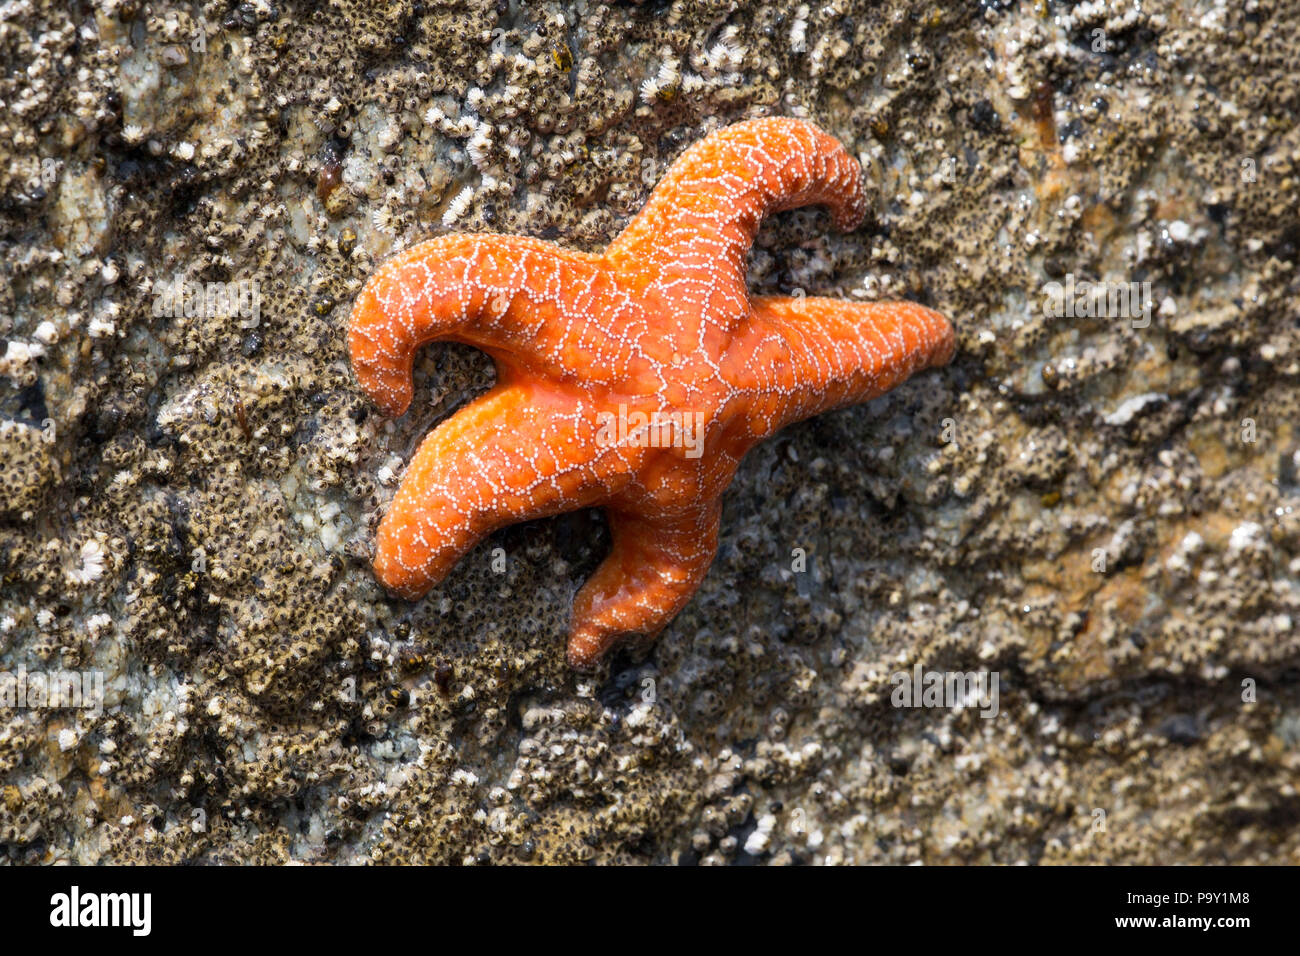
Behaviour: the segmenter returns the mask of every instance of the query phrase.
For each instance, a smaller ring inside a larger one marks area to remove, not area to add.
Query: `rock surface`
[[[1300,2],[1150,0],[1142,4],[856,2],[813,4],[471,0],[162,2],[14,0],[0,29],[0,525],[0,674],[102,676],[103,709],[0,704],[0,861],[1300,863],[1300,631],[1300,281]],[[562,663],[569,602],[609,543],[600,515],[581,513],[500,532],[421,603],[387,599],[368,570],[369,538],[413,446],[431,425],[492,383],[491,362],[465,347],[429,347],[418,362],[416,408],[385,422],[354,387],[343,335],[352,296],[382,256],[442,229],[513,231],[596,249],[612,238],[682,148],[720,124],[772,113],[811,118],[845,142],[868,170],[875,214],[860,231],[839,236],[816,209],[777,216],[762,231],[750,265],[755,291],[915,299],[950,315],[959,333],[958,359],[873,403],[795,426],[749,456],[726,500],[720,555],[699,594],[648,653],[623,653],[592,678]],[[998,674],[998,709],[894,706],[895,690],[915,670]]]

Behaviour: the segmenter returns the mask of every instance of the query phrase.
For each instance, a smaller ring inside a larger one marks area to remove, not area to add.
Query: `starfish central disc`
[[[640,212],[601,255],[583,254],[524,237],[457,233],[425,242],[387,259],[366,282],[354,305],[349,332],[351,360],[362,389],[389,415],[401,415],[412,401],[412,356],[427,341],[457,341],[478,347],[493,357],[499,374],[496,387],[434,428],[415,454],[376,536],[375,572],[389,591],[414,600],[429,590],[484,536],[509,524],[591,506],[606,508],[613,539],[611,553],[575,597],[568,652],[571,665],[589,669],[621,636],[658,634],[695,593],[716,552],[721,497],[746,450],[786,425],[824,411],[877,397],[924,367],[947,363],[955,349],[952,328],[943,315],[915,304],[750,296],[744,281],[747,252],[765,215],[813,203],[826,206],[839,229],[856,228],[866,209],[861,169],[837,141],[808,122],[773,117],[739,123],[704,137],[674,163]]]

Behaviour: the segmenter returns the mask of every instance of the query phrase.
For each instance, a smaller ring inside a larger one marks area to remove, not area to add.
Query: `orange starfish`
[[[570,665],[589,669],[620,636],[657,634],[695,593],[715,555],[722,495],[747,449],[786,425],[830,409],[875,398],[926,366],[947,363],[954,349],[951,325],[939,313],[911,303],[859,304],[824,298],[749,297],[745,282],[746,256],[762,220],[769,212],[825,203],[841,230],[857,227],[867,206],[859,166],[836,140],[807,122],[773,118],[740,122],[703,138],[676,161],[629,226],[599,255],[570,251],[527,237],[456,234],[427,241],[386,260],[363,287],[352,313],[348,344],[359,383],[387,415],[400,415],[412,400],[412,354],[427,341],[450,340],[477,346],[496,360],[497,386],[435,428],[418,450],[377,533],[375,573],[389,591],[414,600],[435,584],[486,534],[509,524],[591,506],[606,508],[613,539],[611,553],[575,597],[568,653]]]

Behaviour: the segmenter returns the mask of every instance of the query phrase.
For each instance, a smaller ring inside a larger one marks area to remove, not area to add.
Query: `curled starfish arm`
[[[743,285],[746,256],[763,218],[773,212],[816,204],[827,205],[838,228],[854,229],[865,215],[866,199],[860,166],[836,139],[809,123],[786,118],[764,118],[738,123],[711,134],[689,149],[672,165],[641,211],[610,246],[606,257],[619,264],[647,261],[673,262],[679,268],[713,269],[724,262],[729,279]]]
[[[855,303],[820,297],[752,297],[753,318],[738,335],[729,352],[728,370],[735,385],[754,397],[749,408],[750,428],[760,438],[789,424],[835,408],[871,400],[897,386],[921,369],[948,363],[955,348],[952,326],[942,314],[911,302]]]
[[[455,341],[479,347],[506,368],[565,378],[573,374],[572,336],[594,349],[602,348],[606,336],[596,327],[589,303],[609,293],[612,281],[592,257],[531,238],[466,234],[445,236],[419,244],[386,260],[365,284],[354,305],[349,328],[349,348],[355,373],[363,389],[390,417],[404,413],[412,398],[412,363],[415,352],[426,343],[437,340]]]
[[[500,386],[464,408],[433,430],[420,445],[376,534],[375,572],[381,583],[393,593],[413,600],[442,580],[454,564],[486,535],[506,525],[588,506],[610,490],[597,466],[564,455],[580,431],[579,413],[571,402],[532,385]]]
[[[568,663],[578,669],[591,669],[619,638],[633,634],[654,637],[690,599],[702,581],[716,553],[721,509],[718,500],[669,518],[640,516],[624,512],[608,511],[613,542],[609,555],[577,594],[573,607],[573,619],[567,651]]]

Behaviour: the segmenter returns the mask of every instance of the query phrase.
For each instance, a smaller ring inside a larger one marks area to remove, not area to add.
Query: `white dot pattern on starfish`
[[[953,349],[952,329],[942,315],[911,303],[857,304],[824,298],[750,297],[744,283],[745,257],[764,216],[777,210],[824,203],[840,228],[854,228],[866,210],[860,168],[836,141],[807,122],[768,118],[732,125],[701,140],[675,162],[641,211],[602,256],[573,252],[527,237],[453,234],[420,244],[387,260],[366,283],[354,308],[348,344],[361,385],[388,414],[401,414],[410,403],[412,355],[424,342],[454,339],[492,354],[498,366],[497,387],[435,428],[417,451],[377,535],[376,573],[391,591],[414,598],[439,581],[480,538],[506,524],[594,505],[607,508],[613,537],[612,552],[575,598],[570,661],[590,666],[620,634],[658,632],[692,596],[716,552],[721,495],[748,447],[790,422],[884,393],[920,368],[948,361]],[[702,455],[689,457],[683,448],[599,441],[601,416],[617,409],[633,414],[702,414]]]

